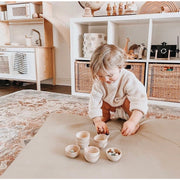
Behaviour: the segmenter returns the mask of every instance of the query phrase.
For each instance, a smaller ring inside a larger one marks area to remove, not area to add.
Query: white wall
[[[53,8],[53,17],[56,17],[57,21],[57,26],[54,26],[53,31],[55,51],[56,69],[56,83],[59,85],[69,85],[70,87],[71,82],[70,77],[71,79],[70,64],[70,18],[77,17],[82,17],[83,11],[83,10],[77,1],[73,1],[75,2],[52,2]]]

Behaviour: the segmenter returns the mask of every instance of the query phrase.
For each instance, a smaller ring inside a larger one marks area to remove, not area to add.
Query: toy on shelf
[[[129,50],[128,54],[132,55],[133,59],[137,59],[138,57],[138,51],[139,45],[135,44],[134,44],[130,46],[129,49]]]
[[[106,10],[107,12],[107,16],[111,16],[111,11],[112,9],[110,3],[108,3],[107,6]]]
[[[177,4],[175,2],[171,1],[148,1],[144,3],[141,7],[138,12],[138,14],[148,14],[157,13],[174,12],[179,12],[179,8]]]
[[[143,42],[141,45],[135,44],[131,45],[129,49],[128,48],[128,43],[130,42],[129,38],[126,38],[126,43],[124,49],[125,53],[126,51],[127,58],[132,60],[137,59],[142,59],[144,55],[144,50],[145,52],[146,48]]]
[[[169,8],[165,6],[161,6],[161,13],[166,13],[170,12]]]
[[[114,4],[113,8],[113,12],[112,15],[115,16],[117,15],[117,10],[116,12],[117,7],[115,2]]]
[[[104,3],[103,1],[78,1],[78,2],[83,9],[85,9],[85,7],[89,7],[91,10],[92,16],[94,16],[94,12],[100,10]]]
[[[145,52],[146,48],[143,42],[139,47],[138,58],[138,59],[142,59],[144,55],[144,50]]]
[[[93,16],[92,13],[91,8],[87,7],[85,7],[84,12],[83,18],[84,17],[92,17]]]
[[[123,2],[119,3],[119,8],[118,9],[119,15],[122,15],[123,13],[123,3],[121,3]]]
[[[124,49],[124,50],[126,53],[128,59],[135,59],[135,56],[134,51],[131,50],[130,52],[128,49],[128,43],[130,42],[129,38],[126,38],[126,43]]]
[[[166,42],[162,42],[161,45],[151,45],[151,51],[150,56],[155,58],[156,59],[163,59],[163,60],[165,59],[170,60],[171,57],[174,57],[174,59],[177,55],[177,45],[173,44],[175,45],[167,45],[167,43]]]
[[[125,14],[136,14],[137,11],[137,7],[134,1],[130,2],[126,2],[125,9],[124,15]]]

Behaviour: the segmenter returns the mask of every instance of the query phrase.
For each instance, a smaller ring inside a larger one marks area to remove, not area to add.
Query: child
[[[94,81],[92,89],[90,96],[89,107],[89,117],[93,120],[98,134],[109,134],[108,128],[105,122],[110,119],[110,111],[115,112],[116,117],[118,117],[127,120],[123,125],[121,133],[125,136],[132,135],[136,133],[139,128],[139,123],[141,119],[147,112],[147,97],[145,88],[141,82],[137,79],[133,73],[125,69],[124,68],[126,57],[125,52],[121,49],[113,45],[104,44],[97,48],[93,54],[91,58],[91,62],[90,66],[92,74]]]

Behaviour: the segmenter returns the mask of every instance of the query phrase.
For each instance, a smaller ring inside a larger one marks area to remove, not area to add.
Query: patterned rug
[[[87,116],[88,108],[88,98],[84,98],[68,95],[63,94],[32,90],[22,90],[5,96],[0,97],[0,175],[2,175],[9,165],[10,165],[20,152],[33,137],[46,120],[47,117],[52,113],[62,113],[67,112],[73,114],[77,114],[83,116]],[[180,113],[179,108],[162,106],[149,105],[149,110],[147,115],[145,118],[151,119],[153,118],[174,120],[175,119],[180,119]]]

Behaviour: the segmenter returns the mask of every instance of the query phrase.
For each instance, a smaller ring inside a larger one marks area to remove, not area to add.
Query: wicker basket
[[[126,69],[134,73],[137,78],[144,84],[145,69],[145,63],[140,63],[136,62],[138,63],[126,63],[126,65],[125,69]]]
[[[90,66],[90,62],[84,61],[75,61],[75,91],[77,92],[90,93],[92,86],[93,81],[92,79],[89,64]]]
[[[159,100],[176,102],[180,102],[180,64],[149,64],[148,84],[148,95],[149,99]]]

